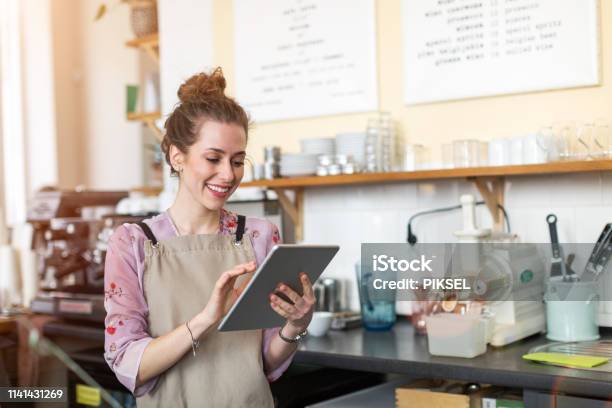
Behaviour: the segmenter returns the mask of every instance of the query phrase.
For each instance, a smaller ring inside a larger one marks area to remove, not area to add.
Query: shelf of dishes
[[[303,202],[303,188],[310,187],[426,180],[467,178],[475,184],[491,212],[494,220],[494,229],[502,229],[503,222],[499,206],[503,205],[505,176],[522,176],[542,174],[574,173],[612,170],[612,126],[608,120],[600,119],[584,123],[569,121],[543,127],[533,134],[508,138],[497,138],[489,141],[471,140],[456,140],[450,143],[440,145],[435,155],[425,146],[417,144],[402,145],[396,125],[388,113],[382,112],[368,120],[366,130],[362,131],[341,133],[329,138],[312,138],[300,140],[300,152],[285,153],[277,146],[266,146],[264,150],[264,162],[252,166],[252,177],[246,176],[243,187],[264,187],[272,189],[276,192],[283,207],[289,214],[296,226],[296,235],[300,237]],[[293,202],[284,194],[287,189],[295,190],[295,198]]]
[[[489,141],[469,140],[456,140],[433,149],[419,144],[402,145],[392,122],[385,115],[378,119],[369,121],[365,132],[340,133],[334,137],[305,139],[300,140],[300,152],[282,153],[278,147],[269,146],[264,149],[265,159],[263,164],[256,165],[253,170],[253,179],[271,179],[279,177],[334,176],[345,174],[418,171],[496,166],[512,166],[540,164],[563,161],[603,160],[612,158],[612,127],[603,120],[590,123],[558,125],[545,127],[530,135],[507,138],[497,138]]]

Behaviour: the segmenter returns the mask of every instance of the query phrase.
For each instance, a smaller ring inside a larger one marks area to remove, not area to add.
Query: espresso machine
[[[28,222],[32,224],[34,229],[33,248],[37,256],[38,264],[39,292],[29,307],[33,312],[58,316],[65,318],[98,322],[104,320],[104,263],[108,239],[115,228],[125,223],[137,222],[152,215],[151,214],[121,215],[115,214],[115,207],[121,199],[128,197],[128,191],[42,191],[35,194],[28,212]]]

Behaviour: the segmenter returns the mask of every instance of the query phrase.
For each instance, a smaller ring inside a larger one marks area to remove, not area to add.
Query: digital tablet
[[[281,244],[273,248],[259,267],[243,292],[220,323],[218,330],[224,331],[247,330],[269,328],[282,326],[286,319],[279,315],[271,308],[269,296],[273,293],[280,282],[285,283],[302,296],[302,285],[299,279],[299,272],[305,272],[313,285],[339,250],[339,246],[307,245],[299,245]]]

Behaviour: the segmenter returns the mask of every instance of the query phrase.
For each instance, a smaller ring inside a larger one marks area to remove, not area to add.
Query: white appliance
[[[543,332],[546,327],[545,309],[542,300],[544,288],[545,265],[541,256],[534,245],[526,244],[494,244],[490,247],[491,253],[486,255],[487,259],[486,265],[491,265],[488,269],[483,270],[481,274],[487,281],[503,280],[505,287],[501,290],[508,290],[506,300],[489,302],[486,307],[490,312],[488,335],[488,342],[494,346],[503,346],[537,333]]]
[[[476,224],[475,209],[476,199],[471,195],[463,195],[461,199],[464,229],[455,233],[461,243],[486,243],[486,245],[473,245],[481,254],[474,254],[473,259],[483,259],[474,276],[475,288],[488,299],[502,299],[498,301],[487,301],[485,307],[487,318],[487,342],[494,346],[503,346],[537,333],[545,331],[546,327],[545,311],[543,302],[544,280],[546,271],[545,264],[535,245],[520,244],[517,235],[493,233],[489,230],[479,229]]]

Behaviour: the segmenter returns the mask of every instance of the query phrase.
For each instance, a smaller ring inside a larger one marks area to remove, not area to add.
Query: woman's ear
[[[184,153],[180,151],[180,149],[174,145],[170,145],[169,155],[172,167],[175,171],[179,173],[181,172],[184,165]]]

